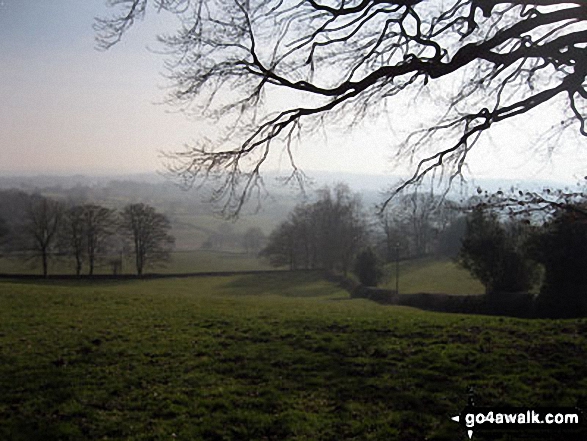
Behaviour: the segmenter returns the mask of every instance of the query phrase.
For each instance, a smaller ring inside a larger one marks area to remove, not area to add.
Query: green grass
[[[255,257],[254,255],[247,255],[246,253],[198,250],[199,251],[177,252],[173,253],[171,261],[165,267],[152,269],[154,272],[165,273],[213,272],[214,271],[240,271],[263,270],[269,270],[273,269],[268,263]]]
[[[466,271],[450,260],[427,259],[405,261],[400,263],[400,293],[416,293],[420,292],[458,294],[484,294],[484,287]],[[198,272],[268,270],[272,269],[267,262],[244,253],[198,250],[196,251],[179,251],[172,253],[171,260],[164,266],[150,268],[147,272],[168,273],[185,273]],[[0,273],[14,273],[37,274],[41,273],[38,265],[31,265],[17,259],[0,258]],[[50,263],[49,274],[74,274],[72,262],[64,261],[54,261]],[[395,290],[395,264],[391,263],[386,267],[386,279],[383,286]],[[133,262],[129,259],[123,264],[123,272],[127,274],[134,274]],[[95,274],[111,274],[109,266],[100,266],[95,269]]]
[[[426,293],[440,293],[462,295],[479,294],[483,294],[485,290],[484,286],[477,280],[472,277],[469,272],[450,260],[437,260],[430,258],[411,260],[400,262],[399,271],[399,289],[401,294]],[[383,286],[390,289],[395,289],[396,271],[395,263],[391,263],[386,266],[385,272],[387,276]]]
[[[568,406],[587,400],[586,320],[551,321],[440,314],[349,299],[349,295],[316,275],[282,273],[268,276],[243,276],[116,282],[0,282],[0,439],[5,440],[170,440],[451,440],[467,439],[462,429],[448,418],[466,406],[468,386],[475,387],[477,405]]]

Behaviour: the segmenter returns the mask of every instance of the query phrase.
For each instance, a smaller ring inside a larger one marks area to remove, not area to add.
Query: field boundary
[[[321,272],[321,270],[280,270],[255,270],[233,271],[214,271],[181,273],[149,273],[141,275],[131,274],[123,274],[117,275],[107,274],[85,275],[59,274],[50,274],[46,276],[39,274],[20,274],[0,273],[0,279],[35,280],[130,280],[148,280],[153,279],[176,278],[204,277],[219,276],[253,275],[268,274],[291,273],[314,273]]]
[[[364,298],[385,305],[394,305],[414,307],[423,310],[447,313],[455,313],[513,317],[522,318],[534,318],[538,316],[536,309],[536,299],[534,295],[525,292],[515,293],[503,293],[491,295],[456,295],[432,293],[399,294],[394,290],[366,286],[341,275],[327,274],[327,279],[337,284],[351,294],[351,298]]]

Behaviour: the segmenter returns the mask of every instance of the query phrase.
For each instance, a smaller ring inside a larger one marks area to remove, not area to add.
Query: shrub
[[[381,280],[383,273],[379,260],[370,247],[358,254],[356,260],[355,269],[354,271],[362,285],[369,286],[377,286]]]
[[[560,213],[554,220],[545,225],[543,229],[531,239],[530,244],[532,256],[544,266],[544,280],[538,300],[539,314],[560,317],[567,317],[584,315],[587,311],[587,220],[579,219],[571,213]]]
[[[536,272],[535,266],[525,255],[522,249],[522,233],[514,228],[509,234],[499,221],[494,213],[486,213],[480,209],[476,209],[470,215],[467,220],[466,230],[457,259],[458,263],[484,284],[487,293],[510,292],[526,291],[532,287]]]

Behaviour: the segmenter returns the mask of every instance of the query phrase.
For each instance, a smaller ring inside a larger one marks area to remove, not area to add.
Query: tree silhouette
[[[357,255],[354,271],[361,283],[366,286],[377,286],[381,280],[383,273],[381,266],[376,255],[371,248],[368,248]]]
[[[67,254],[73,257],[75,261],[76,275],[80,276],[83,263],[87,258],[88,268],[88,275],[93,275],[96,263],[100,254],[106,251],[108,239],[115,233],[116,221],[113,210],[94,204],[75,205],[67,210],[64,217],[61,230],[60,228],[62,247]]]
[[[52,258],[57,244],[57,235],[62,223],[64,210],[63,206],[60,202],[40,196],[32,196],[29,201],[28,205],[24,214],[24,222],[22,226],[22,230],[25,242],[25,250],[29,252],[32,257],[40,258],[42,266],[43,276],[47,278],[49,260]]]
[[[108,238],[114,234],[115,225],[114,212],[113,210],[93,204],[87,204],[83,206],[83,213],[86,251],[88,259],[89,275],[93,275],[95,264],[99,253],[104,251]]]
[[[153,207],[140,203],[127,205],[122,212],[120,228],[124,236],[131,242],[135,260],[136,269],[139,276],[143,274],[144,269],[157,263],[164,262],[169,259],[171,250],[175,241],[174,237],[168,234],[170,228],[170,222],[163,214],[157,213]]]
[[[100,46],[105,49],[118,42],[131,25],[147,13],[148,5],[179,15],[182,23],[176,33],[161,38],[171,56],[168,66],[174,87],[170,101],[217,121],[218,139],[202,140],[185,151],[170,155],[172,170],[189,184],[205,179],[219,179],[214,197],[227,209],[235,211],[262,185],[261,168],[273,148],[284,148],[291,161],[293,179],[303,179],[295,163],[292,146],[298,136],[311,132],[325,122],[346,118],[352,122],[383,111],[386,106],[403,105],[400,96],[441,91],[445,99],[437,103],[443,114],[433,125],[411,134],[397,149],[398,158],[410,157],[415,163],[412,177],[397,185],[383,205],[406,186],[417,183],[438,167],[444,167],[449,183],[460,174],[468,155],[483,133],[495,125],[550,102],[561,104],[561,123],[551,129],[551,136],[575,124],[582,135],[587,135],[586,118],[587,32],[587,6],[583,0],[296,0],[109,0],[118,12],[95,22]],[[281,105],[274,98],[276,89],[286,93]]]
[[[250,227],[244,232],[242,239],[242,243],[246,253],[249,254],[258,254],[260,250],[261,250],[266,239],[265,235],[262,230],[258,227]]]
[[[66,211],[64,216],[62,228],[60,229],[61,237],[61,248],[70,256],[74,258],[76,275],[80,277],[85,256],[85,239],[84,214],[84,210],[82,206],[73,206]]]
[[[462,245],[457,257],[457,261],[485,286],[487,294],[510,292],[526,291],[533,286],[535,275],[535,267],[526,257],[521,249],[521,244],[515,243],[522,241],[525,236],[523,231],[518,231],[512,226],[510,232],[500,223],[496,214],[492,212],[486,212],[481,209],[475,209],[467,218],[465,235],[462,240]]]
[[[571,317],[582,316],[587,313],[587,276],[585,269],[587,262],[587,218],[584,214],[587,210],[587,204],[583,203],[576,206],[576,211],[569,210],[566,206],[558,211],[549,222],[545,223],[536,233],[530,242],[530,250],[532,257],[542,264],[544,269],[544,279],[538,299],[538,307],[541,314],[552,317]]]
[[[357,254],[366,242],[367,236],[367,225],[358,195],[351,193],[349,188],[343,184],[338,184],[332,189],[327,187],[318,191],[318,199],[312,204],[303,203],[296,206],[288,216],[287,220],[281,223],[269,236],[266,247],[261,251],[261,256],[266,257],[273,266],[289,265],[290,269],[314,269],[319,268],[331,271],[340,271],[345,274],[352,269],[352,264]]]

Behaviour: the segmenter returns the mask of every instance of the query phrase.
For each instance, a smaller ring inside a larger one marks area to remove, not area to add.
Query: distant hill
[[[205,189],[182,189],[169,178],[157,173],[115,174],[35,175],[31,174],[21,175],[2,173],[0,177],[0,189],[14,188],[29,192],[36,192],[56,194],[72,194],[77,197],[93,200],[101,200],[115,196],[123,196],[125,200],[140,200],[145,202],[168,201],[176,201],[199,205],[201,210],[212,211],[210,207],[205,208],[209,192]],[[332,186],[340,182],[348,184],[352,191],[360,193],[366,208],[381,203],[402,177],[395,175],[375,175],[332,171],[306,170],[307,179],[304,189],[307,195],[324,186]],[[539,190],[543,188],[555,189],[573,187],[564,183],[546,180],[478,179],[471,179],[463,185],[456,181],[448,194],[449,198],[460,200],[476,194],[477,187],[492,192],[499,190],[507,190],[512,187],[524,190]],[[284,175],[266,171],[263,175],[267,193],[266,197],[262,201],[261,210],[273,212],[277,215],[285,215],[291,207],[304,199],[304,193],[296,184],[283,184]],[[255,210],[257,204],[253,203],[243,209],[245,213],[250,214]],[[436,189],[439,194],[443,189]]]

